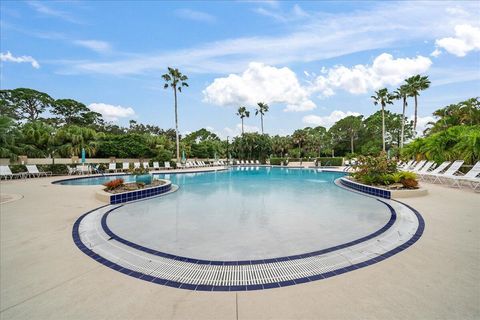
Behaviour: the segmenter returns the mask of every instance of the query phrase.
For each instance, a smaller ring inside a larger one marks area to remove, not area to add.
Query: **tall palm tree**
[[[387,88],[383,88],[375,92],[375,96],[371,96],[371,97],[374,101],[375,106],[376,105],[381,105],[382,117],[382,149],[385,153],[386,150],[385,143],[385,115],[384,110],[387,104],[393,104],[393,102],[394,96],[389,93]]]
[[[250,113],[247,109],[246,111],[246,107],[242,106],[240,106],[236,114],[237,115],[241,118],[242,126],[242,137],[244,133],[244,120],[245,116],[247,119],[250,115]]]
[[[411,77],[405,80],[406,84],[409,88],[411,96],[415,97],[414,98],[415,103],[414,118],[414,130],[416,130],[417,121],[417,117],[418,103],[417,98],[420,94],[420,91],[426,90],[430,85],[431,83],[427,76],[422,76],[418,74],[416,75]]]
[[[256,110],[255,115],[256,115],[260,114],[261,118],[261,130],[262,134],[264,133],[263,122],[263,116],[264,116],[267,111],[268,113],[269,108],[268,104],[262,102],[258,102],[260,103],[257,103],[258,107]]]
[[[402,99],[403,103],[402,113],[401,130],[401,134],[400,149],[402,149],[404,144],[404,137],[405,117],[406,108],[408,105],[407,101],[407,97],[413,96],[411,94],[411,92],[409,87],[407,84],[403,84],[397,89],[393,92],[395,99],[399,100]]]
[[[177,162],[180,162],[179,142],[178,123],[177,100],[177,90],[182,93],[182,87],[188,87],[188,82],[187,84],[188,76],[184,75],[176,68],[168,67],[168,73],[161,75],[165,82],[164,87],[166,90],[170,86],[173,90],[174,94],[175,110],[175,119],[176,141],[176,154]]]

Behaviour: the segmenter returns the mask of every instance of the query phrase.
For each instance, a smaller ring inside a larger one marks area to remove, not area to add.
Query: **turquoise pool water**
[[[383,227],[390,218],[390,211],[383,203],[371,198],[344,190],[332,182],[343,173],[321,172],[316,170],[258,167],[241,167],[223,171],[199,173],[163,174],[156,176],[170,180],[180,187],[178,191],[168,195],[123,205],[107,216],[107,225],[115,234],[134,243],[159,251],[192,258],[211,260],[249,260],[273,258],[305,253],[342,244],[368,235]],[[79,185],[100,184],[115,178],[110,176],[67,181],[61,184]],[[123,176],[128,181],[133,177]]]

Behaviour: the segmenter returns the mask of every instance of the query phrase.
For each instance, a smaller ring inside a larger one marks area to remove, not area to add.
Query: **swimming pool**
[[[329,271],[344,265],[351,266],[356,261],[365,261],[385,253],[393,245],[401,245],[416,233],[419,226],[418,220],[411,219],[412,213],[392,201],[378,199],[346,190],[333,182],[345,174],[336,172],[323,172],[313,169],[300,169],[257,167],[237,167],[222,171],[197,173],[159,174],[158,178],[168,179],[179,186],[179,190],[168,195],[120,205],[110,205],[81,217],[74,228],[74,236],[77,246],[94,258],[93,252],[99,255],[98,261],[109,261],[104,264],[130,260],[127,265],[137,265],[143,275],[148,274],[153,279],[163,279],[172,276],[168,270],[164,276],[154,276],[159,267],[154,263],[171,264],[170,259],[178,263],[213,266],[271,264],[295,260],[298,264],[304,259],[320,259],[321,268],[308,270],[317,276],[320,270]],[[63,181],[62,184],[79,185],[100,184],[116,177],[109,176]],[[197,286],[202,280],[189,279],[181,282],[177,279],[175,283],[186,283]],[[281,272],[285,266],[276,266],[274,272]],[[384,243],[378,240],[379,235],[389,239]],[[228,284],[235,283],[218,274]],[[122,270],[127,267],[120,263],[117,269]],[[139,255],[144,256],[145,262],[139,262]],[[267,283],[274,278],[257,280]],[[206,268],[200,268],[199,273],[207,273]],[[409,219],[402,218],[402,214],[410,215]],[[132,177],[122,175],[127,181]]]

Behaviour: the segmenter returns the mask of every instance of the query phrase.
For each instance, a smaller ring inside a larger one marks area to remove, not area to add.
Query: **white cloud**
[[[40,68],[40,65],[33,57],[29,56],[20,56],[16,57],[11,54],[12,53],[8,51],[5,53],[0,53],[0,60],[4,62],[9,62],[22,63],[29,63],[31,64],[33,68],[38,69]]]
[[[72,42],[76,45],[78,45],[87,48],[96,52],[103,53],[107,52],[111,50],[111,46],[108,42],[96,40],[76,40]]]
[[[430,56],[435,57],[437,57],[441,55],[442,51],[437,48],[430,54]]]
[[[287,65],[291,63],[305,63],[371,50],[404,45],[418,41],[438,39],[447,35],[455,25],[469,23],[473,25],[478,24],[477,5],[473,2],[451,2],[445,1],[441,3],[431,2],[402,2],[401,7],[395,2],[381,2],[363,10],[356,10],[348,13],[330,14],[323,12],[309,12],[309,16],[286,25],[284,30],[276,35],[244,37],[218,40],[183,49],[174,49],[162,52],[152,52],[124,55],[116,60],[94,61],[72,61],[68,65],[60,64],[70,69],[70,73],[95,73],[121,75],[142,74],[163,72],[164,65],[175,65],[187,74],[196,73],[210,73],[225,74],[242,72],[251,61],[260,61],[269,65]],[[444,10],[450,6],[458,6],[468,13],[467,17],[452,15]]]
[[[426,117],[417,116],[417,126],[416,130],[419,134],[423,133],[423,132],[427,127],[428,122],[434,122],[437,120],[432,116],[424,116]],[[414,121],[414,115],[411,115],[409,118],[410,121]]]
[[[309,125],[318,126],[322,126],[328,128],[329,128],[336,122],[348,116],[359,116],[360,114],[356,112],[349,111],[345,112],[338,110],[334,110],[336,111],[332,111],[330,115],[324,116],[310,115],[304,116],[302,120],[305,124]]]
[[[175,11],[176,15],[182,18],[195,21],[211,23],[216,21],[216,17],[212,15],[204,12],[188,9],[180,9]]]
[[[455,26],[455,37],[447,37],[436,40],[435,44],[439,47],[445,49],[446,51],[459,57],[465,56],[468,52],[473,51],[480,51],[480,28],[471,25],[465,24]]]
[[[80,21],[73,17],[69,14],[63,11],[55,9],[49,6],[45,5],[45,1],[41,2],[42,1],[28,1],[27,3],[36,11],[39,13],[50,16],[62,19],[63,20],[73,23],[80,23]]]
[[[318,76],[313,83],[313,90],[319,92],[324,96],[329,96],[333,94],[335,89],[339,88],[354,94],[361,94],[381,87],[398,85],[406,78],[416,74],[423,73],[429,69],[432,63],[431,59],[421,56],[414,58],[399,58],[395,59],[391,54],[383,53],[374,59],[372,66],[364,65],[357,65],[351,68],[343,66],[336,66],[330,69],[326,75]]]
[[[203,91],[204,101],[221,106],[238,106],[242,105],[253,106],[260,102],[264,102],[270,104],[286,104],[285,111],[308,111],[317,107],[309,98],[310,93],[307,89],[301,86],[295,73],[287,67],[281,68],[277,68],[260,63],[252,62],[242,74],[232,74],[223,78],[217,78],[208,86]]]
[[[221,137],[226,136],[233,137],[241,135],[242,131],[242,127],[241,123],[238,123],[234,128],[226,127],[224,129],[225,135],[218,135]],[[260,128],[256,126],[252,126],[244,124],[244,131],[245,133],[256,132],[260,132]]]
[[[126,107],[118,106],[102,103],[93,103],[88,106],[89,110],[90,109],[101,114],[108,121],[117,121],[121,118],[125,118],[134,116],[135,114],[134,110],[130,107]]]

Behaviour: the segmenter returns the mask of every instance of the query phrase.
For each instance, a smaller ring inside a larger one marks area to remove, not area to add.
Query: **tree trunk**
[[[176,154],[177,162],[180,162],[179,143],[178,123],[178,119],[177,102],[177,94],[176,87],[173,87],[174,92],[175,108],[175,119],[176,137]]]
[[[351,137],[351,152],[353,156],[354,150],[354,136],[352,132]]]
[[[415,102],[414,118],[414,128],[416,134],[417,117],[417,95],[414,96]]]
[[[402,149],[404,144],[404,133],[405,119],[406,101],[406,96],[404,96],[403,99],[403,108],[402,117],[401,130],[401,134],[400,149]]]
[[[244,123],[243,117],[241,118],[242,126],[242,137],[244,134],[244,126],[243,121]]]
[[[261,125],[262,135],[264,133],[263,122],[263,116],[261,113]]]
[[[382,103],[382,136],[383,152],[387,151],[386,150],[385,141],[385,121],[384,110],[384,106]]]

